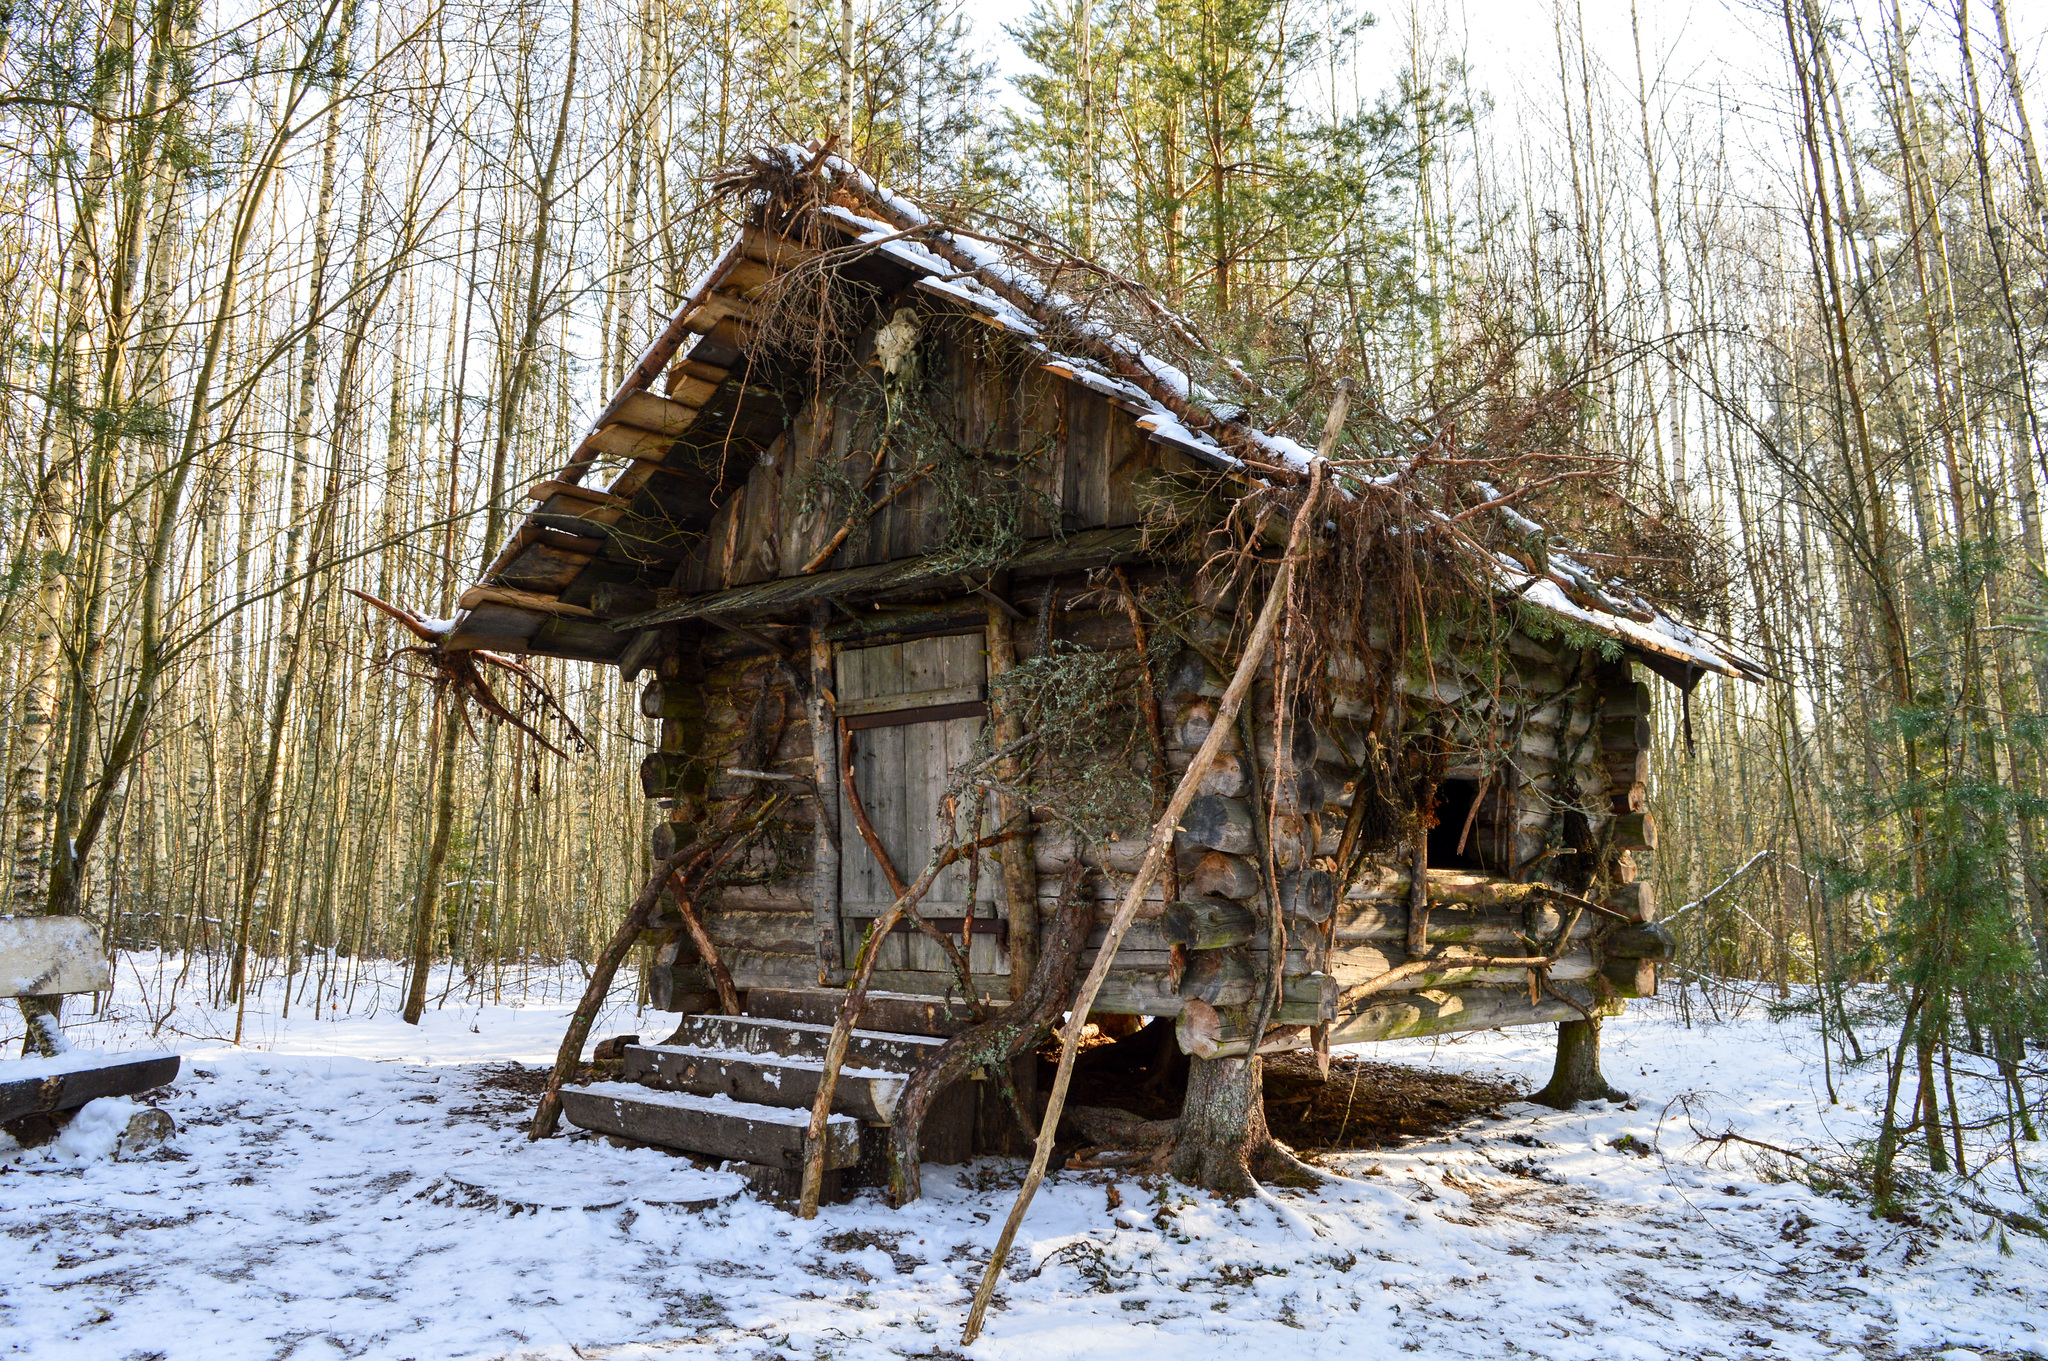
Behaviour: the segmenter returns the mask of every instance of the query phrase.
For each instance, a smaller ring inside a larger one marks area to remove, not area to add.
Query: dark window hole
[[[1437,824],[1429,830],[1428,862],[1432,867],[1483,870],[1484,866],[1480,853],[1482,830],[1471,814],[1479,793],[1477,781],[1465,778],[1448,778],[1438,783],[1434,808]],[[1473,823],[1469,836],[1465,835],[1468,819]],[[1462,855],[1458,849],[1461,835],[1465,842]]]

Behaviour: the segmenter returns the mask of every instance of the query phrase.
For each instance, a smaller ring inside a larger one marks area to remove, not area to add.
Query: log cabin
[[[440,645],[615,666],[639,691],[649,744],[636,778],[656,811],[648,855],[661,860],[748,815],[751,835],[687,903],[666,900],[645,931],[654,1008],[679,1014],[674,1037],[625,1050],[625,1080],[564,1093],[577,1124],[746,1164],[768,1185],[792,1175],[803,1134],[787,1119],[816,1092],[823,1033],[856,964],[871,953],[874,994],[828,1139],[832,1167],[848,1169],[936,1040],[1023,991],[1038,962],[1042,928],[1073,894],[1111,905],[1144,850],[1155,812],[1215,723],[1218,700],[1318,454],[1273,428],[1252,378],[1218,360],[1197,380],[1193,329],[1155,299],[1101,268],[944,223],[819,148],[789,147],[758,157],[737,203],[745,221],[531,504]],[[1259,1051],[1588,1018],[1652,993],[1669,947],[1645,872],[1657,839],[1649,792],[1653,678],[1687,691],[1705,673],[1759,679],[1759,665],[1603,573],[1489,483],[1433,472],[1413,432],[1380,430],[1371,460],[1341,460],[1312,558],[1350,563],[1308,588],[1175,835],[1173,863],[1118,950],[1092,1014],[1171,1019],[1181,1048],[1201,1057],[1244,1053],[1277,926],[1284,956]],[[998,1102],[955,1099],[921,1136],[924,1158],[949,1161],[990,1143]],[[879,938],[872,928],[938,854],[1003,826],[1012,834],[939,869],[910,917]]]

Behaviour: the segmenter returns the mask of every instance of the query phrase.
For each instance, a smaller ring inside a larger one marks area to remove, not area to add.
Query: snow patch
[[[417,1031],[388,1010],[350,1016],[253,998],[245,1029],[261,1046],[232,1047],[233,1013],[181,1003],[162,1033],[183,1032],[187,1069],[160,1100],[181,1125],[180,1160],[15,1159],[0,1176],[0,1339],[39,1359],[343,1355],[355,1358],[816,1358],[880,1361],[957,1351],[960,1322],[1024,1168],[1021,1159],[925,1168],[926,1199],[898,1212],[867,1192],[804,1223],[746,1193],[701,1210],[658,1202],[704,1177],[681,1158],[589,1140],[526,1141],[533,1072],[552,1057],[582,978],[572,968],[556,979],[506,977],[504,1001],[430,1010]],[[1345,1179],[1311,1192],[1278,1189],[1232,1204],[1160,1179],[1054,1170],[1026,1218],[976,1361],[1304,1358],[1628,1358],[2048,1355],[2048,1246],[2017,1232],[2004,1236],[1960,1206],[1949,1224],[1896,1225],[1694,1141],[1687,1120],[1791,1147],[1866,1137],[1882,1070],[1836,1071],[1844,1105],[1825,1105],[1816,1035],[1744,1005],[1714,1021],[1695,993],[1691,1026],[1669,1004],[1636,1004],[1604,1027],[1604,1069],[1635,1101],[1559,1113],[1524,1103],[1424,1142],[1324,1158]],[[1548,1026],[1360,1047],[1372,1059],[1542,1083],[1554,1034]],[[140,1047],[161,1022],[131,982],[72,1033],[93,1044]],[[2032,1214],[2002,1161],[1980,1173],[1983,1199]],[[635,980],[625,981],[596,1033],[657,1027],[632,1013]],[[2021,1146],[2030,1179],[2048,1171],[2040,1146]],[[487,1193],[450,1195],[465,1174]]]

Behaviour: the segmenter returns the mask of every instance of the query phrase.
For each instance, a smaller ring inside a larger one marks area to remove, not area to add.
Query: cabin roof
[[[783,271],[821,253],[796,241],[787,222],[781,231],[749,224],[693,285],[666,327],[637,361],[556,474],[527,490],[533,507],[443,630],[442,646],[636,664],[629,644],[648,626],[676,618],[744,616],[774,602],[928,587],[912,560],[767,582],[680,601],[654,596],[647,583],[680,560],[750,460],[734,455],[766,447],[789,422],[785,404],[746,363],[746,328],[762,314],[761,298]],[[1206,465],[1253,481],[1299,483],[1318,456],[1288,436],[1259,428],[1245,412],[1067,293],[1046,279],[1029,247],[941,222],[834,155],[791,144],[763,158],[776,171],[817,177],[825,194],[811,209],[812,238],[851,247],[847,260],[995,327],[1032,352],[1045,371],[1107,397],[1155,442],[1179,450]],[[1740,650],[1690,626],[1553,545],[1538,562],[1486,550],[1497,589],[1584,630],[1613,639],[1658,673],[1686,687],[1705,671],[1760,681],[1768,670]],[[1202,349],[1191,325],[1136,285],[1117,279],[1118,298],[1164,333]],[[1516,541],[1556,542],[1547,529],[1508,504],[1492,508]],[[1398,492],[1416,451],[1369,484]],[[1405,498],[1418,520],[1448,518],[1419,494]],[[1368,485],[1349,468],[1337,483],[1340,495],[1362,494]],[[619,465],[600,490],[584,482],[603,462]],[[1483,504],[1500,498],[1494,488],[1474,482],[1471,499]],[[1225,360],[1234,377],[1255,389],[1252,377]]]

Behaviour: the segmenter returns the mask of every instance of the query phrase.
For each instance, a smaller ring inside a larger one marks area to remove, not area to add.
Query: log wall
[[[1331,1024],[1335,1042],[1572,1018],[1655,988],[1654,969],[1637,958],[1610,959],[1601,946],[1615,919],[1581,911],[1567,946],[1533,995],[1528,969],[1461,965],[1460,960],[1532,953],[1532,941],[1553,941],[1573,913],[1549,888],[1571,888],[1580,857],[1607,854],[1623,880],[1632,878],[1655,833],[1642,809],[1649,696],[1625,666],[1517,636],[1506,672],[1487,685],[1460,667],[1455,646],[1437,659],[1428,678],[1397,678],[1389,716],[1377,657],[1340,656],[1330,662],[1328,711],[1274,750],[1270,673],[1256,685],[1240,722],[1183,820],[1169,880],[1155,885],[1121,948],[1097,1011],[1177,1015],[1195,1000],[1215,1010],[1224,1031],[1239,1023],[1269,965],[1261,843],[1270,836],[1289,940],[1279,1023]],[[647,757],[642,783],[667,813],[655,850],[694,826],[716,826],[759,781],[726,773],[735,767],[809,776],[814,762],[812,720],[793,665],[780,665],[743,636],[678,628],[642,704],[661,719],[661,749]],[[1421,731],[1433,723],[1453,736],[1443,775],[1485,788],[1471,823],[1477,868],[1430,870],[1424,950],[1444,965],[1359,996],[1356,989],[1414,959],[1407,845],[1380,849],[1340,903],[1331,874],[1369,735]],[[741,988],[839,983],[852,945],[820,930],[817,802],[805,792],[785,803],[732,882],[700,904],[708,931]],[[1192,642],[1155,674],[1168,772],[1182,771],[1212,726],[1225,678],[1202,644],[1220,645],[1228,619],[1199,612],[1182,626]],[[1135,655],[1127,618],[1078,575],[1054,581],[1052,639]],[[1001,878],[1003,856],[1025,856],[1042,916],[1051,911],[1075,848],[1074,836],[1048,817],[1027,843],[999,848],[984,873]],[[1089,847],[1085,890],[1099,903],[1097,938],[1143,853],[1146,826],[1135,820],[1125,836]],[[707,984],[686,937],[670,929],[657,936],[656,1006],[701,1007]],[[927,941],[886,954],[875,986],[896,992],[958,993]],[[1009,993],[1008,911],[998,902],[972,953],[976,991],[999,1002]],[[1045,592],[1040,585],[1010,593],[1019,660],[1032,656]],[[1606,906],[1641,922],[1655,917],[1647,883],[1626,882]],[[1277,770],[1281,797],[1270,821],[1255,813]]]

